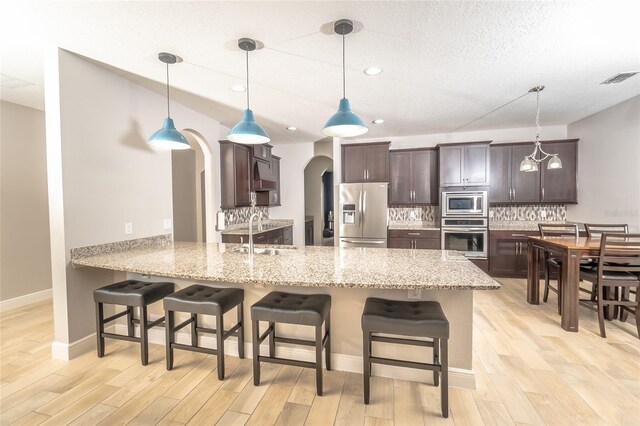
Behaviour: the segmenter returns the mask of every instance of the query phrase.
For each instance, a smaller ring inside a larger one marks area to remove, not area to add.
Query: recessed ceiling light
[[[383,69],[382,68],[373,66],[374,67],[369,67],[365,69],[364,68],[364,73],[369,76],[373,76],[381,74],[383,71]]]
[[[371,122],[374,124],[380,124],[384,123],[385,120],[383,119],[376,119]]]
[[[293,126],[289,126],[288,125],[287,130],[292,131],[296,131],[297,129],[297,127]]]
[[[230,89],[235,92],[242,93],[246,91],[246,87],[245,86],[240,84],[235,84],[237,85],[230,86]]]

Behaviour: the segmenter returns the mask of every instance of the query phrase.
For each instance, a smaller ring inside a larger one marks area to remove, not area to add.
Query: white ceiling
[[[341,93],[341,37],[331,33],[331,22],[343,17],[356,20],[358,30],[347,37],[347,93],[354,111],[368,122],[378,117],[386,120],[383,125],[370,125],[369,137],[379,137],[448,132],[462,128],[468,130],[532,126],[536,99],[530,94],[481,119],[484,115],[526,93],[530,87],[543,83],[541,122],[545,125],[566,124],[640,94],[640,74],[618,85],[598,85],[617,72],[640,70],[640,2],[402,2],[46,2],[2,1],[0,8],[1,73],[35,84],[14,89],[2,87],[1,99],[41,109],[44,105],[42,55],[45,46],[58,46],[118,69],[123,74],[161,92],[166,68],[157,59],[157,53],[164,50],[182,56],[185,62],[171,67],[171,80],[178,100],[232,127],[244,106],[244,94],[228,90],[230,86],[244,81],[244,54],[236,47],[236,40],[247,35],[264,43],[264,48],[251,54],[251,105],[258,121],[264,124],[274,143],[317,140],[324,122],[335,112]],[[381,66],[385,72],[373,78],[361,72],[369,65]],[[284,129],[291,125],[301,129],[296,133]]]

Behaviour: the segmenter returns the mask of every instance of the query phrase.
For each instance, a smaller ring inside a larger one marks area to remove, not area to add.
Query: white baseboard
[[[373,365],[373,375],[411,381],[415,381],[427,383],[432,383],[433,372],[383,365]],[[362,356],[332,353],[332,369],[339,371],[362,373]],[[449,385],[462,388],[475,389],[475,374],[473,370],[454,368],[449,368]],[[277,356],[311,362],[315,361],[315,350],[287,345],[278,345],[277,350]],[[156,344],[165,345],[166,340],[164,328],[154,328],[149,331],[149,342]],[[209,334],[202,334],[198,345],[205,347],[216,348],[216,338]],[[234,338],[230,338],[225,346],[225,354],[238,357],[237,345]],[[191,345],[190,335],[187,331],[176,333],[176,343]],[[115,333],[126,334],[128,329],[125,324],[115,324]],[[252,358],[252,343],[245,343],[245,358]],[[268,354],[268,342],[260,346],[262,354]],[[94,345],[90,347],[95,350],[95,340],[90,340]],[[90,337],[95,338],[95,333]]]
[[[3,301],[0,302],[0,312],[4,312],[8,310],[19,308],[27,305],[46,300],[52,299],[52,289],[49,289],[33,293],[32,293]]]
[[[69,344],[54,341],[51,347],[53,359],[64,360],[68,361],[92,350],[96,351],[96,333],[93,333],[85,337]],[[113,333],[116,328],[115,324],[110,326],[105,327],[105,331]]]

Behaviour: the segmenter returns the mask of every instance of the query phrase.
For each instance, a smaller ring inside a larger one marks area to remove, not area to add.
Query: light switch
[[[172,228],[172,220],[170,219],[165,219],[163,223],[164,225],[164,230],[171,230]]]
[[[133,223],[125,223],[125,235],[131,235],[133,233],[132,224]]]

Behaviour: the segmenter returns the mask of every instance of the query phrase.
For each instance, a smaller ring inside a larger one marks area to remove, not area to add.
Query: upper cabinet
[[[390,151],[390,185],[389,204],[394,205],[408,204],[412,205],[429,204],[438,204],[437,173],[437,153],[435,149],[400,150]]]
[[[531,154],[534,148],[534,143],[522,143],[498,145],[491,146],[491,182],[489,196],[490,203],[495,204],[557,203],[577,203],[577,147],[578,139],[542,142],[543,149],[547,152],[558,155],[562,162],[562,169],[547,169],[548,159],[539,165],[539,170],[534,172],[520,172],[520,164],[525,156]]]
[[[251,203],[250,198],[250,194],[252,182],[252,175],[251,171],[253,154],[250,147],[226,141],[220,141],[220,162],[221,184],[221,208],[231,208],[239,206],[249,206]]]
[[[273,190],[256,192],[258,206],[280,206],[281,204],[280,172],[280,162],[281,158],[275,155],[271,155],[270,166],[270,174],[275,186]]]
[[[342,174],[344,183],[375,182],[389,182],[389,148],[390,142],[383,142],[381,143],[359,144],[352,144],[342,145]]]
[[[473,186],[488,186],[490,181],[490,141],[478,142],[461,144],[439,145],[439,179],[441,187],[460,186],[466,187]]]

